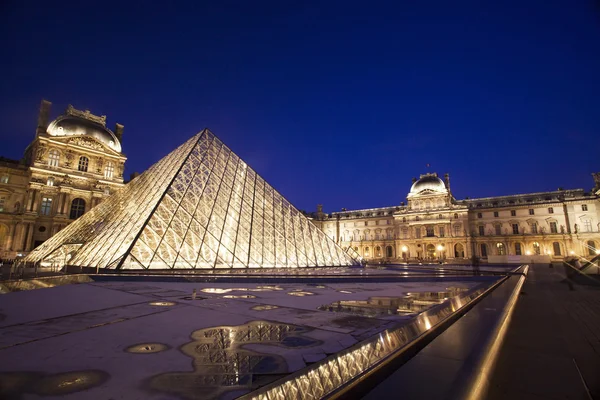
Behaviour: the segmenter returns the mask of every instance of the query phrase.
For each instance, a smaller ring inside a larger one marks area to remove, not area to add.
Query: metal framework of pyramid
[[[357,265],[357,261],[346,253],[209,131],[205,129],[162,159],[119,191],[81,217],[31,252],[23,261],[121,269],[188,269],[308,267]]]

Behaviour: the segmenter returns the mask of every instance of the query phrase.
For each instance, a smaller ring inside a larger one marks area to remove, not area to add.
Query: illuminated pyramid
[[[176,149],[112,196],[31,252],[24,260],[45,264],[72,265],[120,269],[182,269],[307,267],[353,265],[358,263],[347,254],[208,130],[204,130]]]

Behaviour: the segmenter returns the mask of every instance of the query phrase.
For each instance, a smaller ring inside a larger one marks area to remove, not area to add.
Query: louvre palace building
[[[117,123],[113,132],[106,127],[106,116],[96,116],[87,111],[81,111],[70,106],[54,120],[50,121],[51,103],[44,100],[41,104],[35,133],[21,160],[12,160],[0,156],[0,258],[13,258],[28,252],[52,236],[123,186],[123,175],[126,158],[120,145],[124,127]]]
[[[600,173],[593,174],[595,188],[590,192],[580,189],[458,200],[452,195],[448,173],[442,179],[435,173],[427,173],[413,180],[406,201],[397,206],[336,212],[324,214],[321,205],[313,216],[316,224],[345,249],[350,248],[357,252],[368,262],[467,262],[475,256],[478,260],[499,263],[516,262],[548,262],[572,255],[586,257],[599,253],[600,237]]]

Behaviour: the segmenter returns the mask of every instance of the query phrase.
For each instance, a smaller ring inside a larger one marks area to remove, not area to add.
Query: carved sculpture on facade
[[[74,151],[68,150],[65,152],[65,156],[66,160],[64,164],[66,168],[70,168],[72,166],[74,157],[76,157],[75,156],[73,152]]]
[[[70,139],[68,143],[71,144],[80,146],[90,148],[97,150],[103,150],[104,148],[105,147],[95,140],[87,137],[75,137]]]
[[[121,178],[123,177],[124,171],[124,162],[120,162],[119,164],[118,173],[118,177]]]
[[[47,148],[45,145],[42,144],[38,146],[36,154],[36,161],[40,162],[43,161],[46,155],[48,149]]]
[[[96,160],[96,173],[100,174],[102,173],[102,169],[104,164],[104,159],[101,157],[97,157]]]

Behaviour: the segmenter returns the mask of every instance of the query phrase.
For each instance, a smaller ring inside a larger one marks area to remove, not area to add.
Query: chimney
[[[446,186],[447,190],[450,191],[450,182],[449,173],[446,173],[444,176],[445,179],[444,179]]]
[[[115,134],[120,143],[122,140],[123,131],[124,129],[124,125],[117,123],[116,123],[114,132]]]
[[[42,100],[40,106],[39,112],[36,132],[36,136],[41,134],[46,133],[49,118],[50,110],[52,103],[46,100]]]

